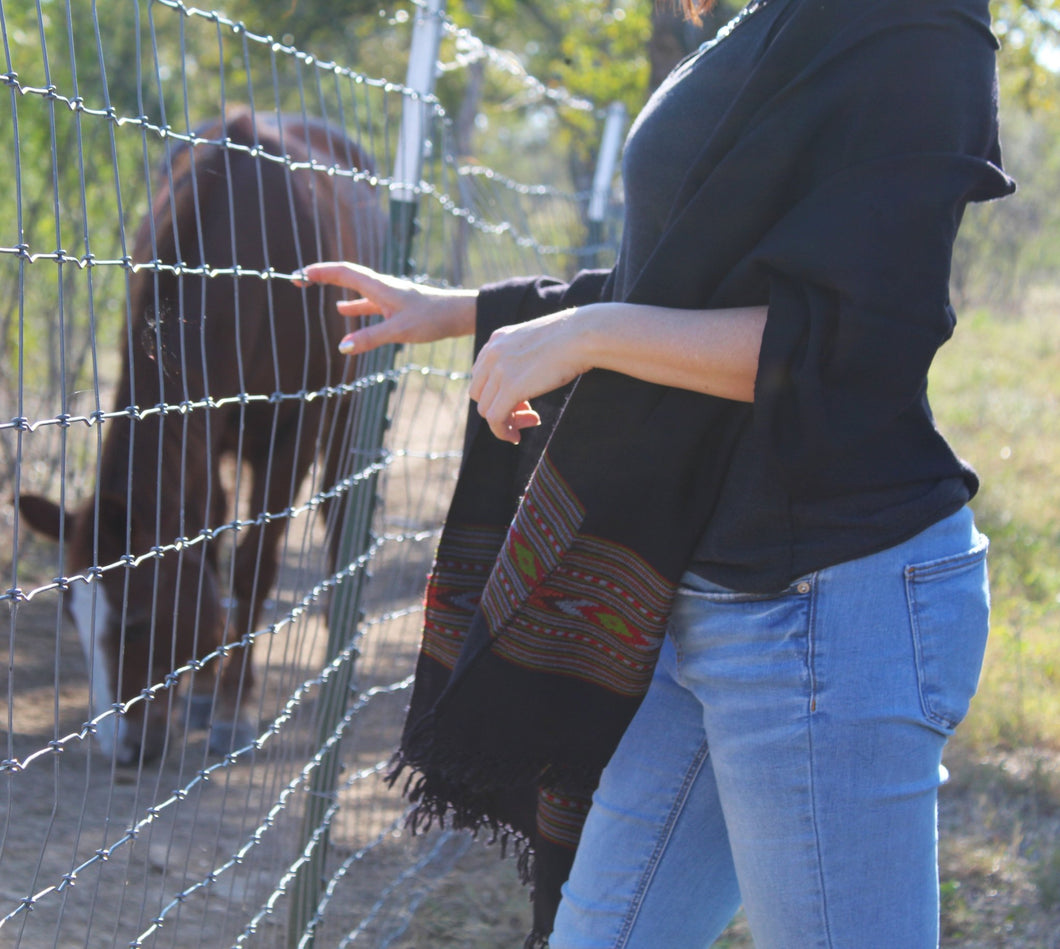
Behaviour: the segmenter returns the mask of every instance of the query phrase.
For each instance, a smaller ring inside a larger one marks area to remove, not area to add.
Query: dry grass
[[[1057,949],[1060,945],[1060,753],[1031,749],[983,755],[957,745],[950,759],[953,778],[944,790],[940,807],[942,830],[940,862],[942,901],[943,945],[973,949]]]

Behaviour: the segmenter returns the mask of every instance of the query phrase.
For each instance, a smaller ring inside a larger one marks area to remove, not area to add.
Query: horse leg
[[[253,660],[253,636],[261,603],[274,582],[276,571],[276,547],[285,527],[281,522],[244,528],[242,537],[234,553],[232,597],[235,601],[224,626],[224,644],[228,648],[219,670],[216,697],[211,696],[209,745],[211,752],[223,754],[247,745],[256,738],[256,729],[247,710],[255,683]],[[267,510],[255,504],[254,511]]]
[[[286,518],[263,518],[264,513],[274,514],[287,508],[312,458],[312,444],[303,447],[296,441],[297,425],[288,426],[290,433],[281,425],[274,441],[259,453],[246,446],[246,458],[252,470],[251,517],[261,517],[261,521],[244,529],[234,554],[232,576],[232,594],[235,601],[235,622],[226,624],[225,643],[243,643],[242,647],[234,650],[224,660],[220,674],[219,699],[211,734],[211,750],[224,752],[254,739],[254,729],[246,713],[247,700],[253,690],[256,678],[253,663],[253,637],[256,632],[263,602],[273,588],[278,574],[278,549],[289,526]]]
[[[217,664],[212,664],[206,669],[193,673],[190,688],[187,693],[185,726],[190,730],[209,729],[213,715],[214,699],[217,686]],[[220,446],[214,446],[211,455],[211,496],[209,508],[209,520],[206,527],[215,531],[226,523],[228,515],[228,499],[220,474],[218,459],[221,453]],[[218,550],[220,542],[216,537],[205,541],[204,561],[215,577],[220,577]],[[194,656],[199,657],[211,653],[221,645],[221,639],[215,629],[208,641],[204,639],[195,644]],[[222,615],[228,614],[228,608],[218,599]]]

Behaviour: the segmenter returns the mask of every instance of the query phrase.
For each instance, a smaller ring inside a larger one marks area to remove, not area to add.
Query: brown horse
[[[315,259],[349,259],[380,266],[386,224],[375,190],[359,176],[326,173],[323,169],[368,169],[368,158],[341,132],[318,120],[254,116],[241,109],[197,132],[203,143],[172,148],[158,176],[152,208],[138,231],[132,275],[115,411],[124,414],[107,420],[95,493],[69,513],[44,498],[23,494],[18,503],[28,524],[66,544],[68,575],[91,578],[71,583],[64,596],[88,660],[93,716],[121,706],[121,713],[102,716],[95,732],[105,751],[124,764],[159,754],[168,734],[167,674],[234,642],[223,662],[210,661],[191,674],[192,725],[211,725],[210,748],[225,753],[254,735],[240,709],[253,682],[249,647],[260,609],[277,576],[277,548],[288,523],[284,513],[315,458],[320,457],[327,485],[334,483],[357,406],[349,394],[299,398],[351,380],[356,367],[335,349],[346,328],[332,289],[296,286],[285,277]],[[221,459],[227,456],[250,475],[249,516],[237,522],[221,482]],[[232,568],[234,616],[224,608],[219,594],[217,537],[239,526]]]

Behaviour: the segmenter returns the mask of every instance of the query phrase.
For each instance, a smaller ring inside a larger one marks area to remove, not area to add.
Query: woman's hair
[[[715,4],[715,0],[670,0],[673,5],[679,5],[687,20],[697,24],[701,23],[701,18],[703,14],[708,13]]]

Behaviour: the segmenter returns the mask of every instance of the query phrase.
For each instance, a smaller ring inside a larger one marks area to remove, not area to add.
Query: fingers
[[[398,343],[403,341],[391,323],[384,321],[371,324],[348,334],[341,339],[338,346],[339,352],[346,356],[355,353],[363,353],[390,343]]]
[[[387,312],[392,306],[391,298],[394,293],[394,288],[385,277],[368,268],[349,262],[322,262],[308,265],[293,275],[294,285],[302,287],[311,284],[322,284],[336,286],[355,291],[359,295],[359,299],[339,301],[336,306],[338,313],[348,317],[365,317]]]
[[[486,422],[494,436],[501,440],[514,444],[519,444],[522,430],[540,423],[540,418],[528,401],[513,395],[519,386],[506,385],[507,374],[497,368],[497,346],[488,344],[479,354],[472,369],[469,391],[470,398],[477,403],[477,411]]]
[[[479,410],[494,436],[500,440],[516,445],[521,442],[521,432],[525,429],[538,426],[542,423],[539,414],[532,408],[528,402],[522,402],[517,408],[505,416],[501,415],[493,418]]]
[[[519,444],[522,430],[539,425],[541,421],[540,417],[527,400],[519,400],[512,403],[510,394],[506,394],[498,373],[485,373],[477,363],[472,375],[469,395],[476,402],[479,415],[485,420],[494,436],[503,441]]]
[[[376,315],[381,311],[378,305],[374,300],[362,297],[352,300],[345,300],[336,302],[336,308],[337,312],[348,318],[368,317]]]
[[[510,415],[510,423],[517,433],[528,428],[540,426],[541,422],[541,416],[532,408],[528,402],[524,402]]]
[[[505,418],[497,422],[489,422],[492,433],[498,438],[516,445],[520,443],[522,430],[540,425],[541,419],[537,412],[531,407],[529,403],[524,401]]]
[[[351,262],[339,261],[329,261],[309,264],[293,275],[294,283],[300,287],[310,283],[328,284],[354,290],[366,296],[365,288],[384,286],[381,275],[371,269]]]

